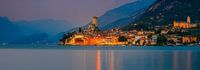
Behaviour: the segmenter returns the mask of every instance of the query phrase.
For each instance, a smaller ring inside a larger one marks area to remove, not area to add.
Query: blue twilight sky
[[[106,11],[119,6],[123,4],[135,1],[137,0],[0,0],[0,16],[6,16],[10,18],[10,19],[14,21],[21,20],[28,20],[47,19],[51,19],[66,20],[72,23],[79,25],[83,25],[87,24],[90,20],[90,17],[95,15],[98,16],[99,16],[106,12]]]

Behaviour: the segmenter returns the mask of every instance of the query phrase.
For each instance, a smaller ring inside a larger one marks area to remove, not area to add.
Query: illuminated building
[[[147,45],[148,41],[147,42],[148,37],[145,35],[137,35],[139,36],[135,36],[135,40],[134,40],[133,44],[138,45]]]
[[[116,36],[104,37],[98,36],[100,37],[96,36],[98,37],[88,37],[81,35],[75,35],[74,37],[69,40],[71,41],[66,41],[66,45],[65,43],[66,46],[67,44],[70,45],[88,45],[86,46],[91,45],[91,46],[95,45],[99,46],[108,45],[122,45],[127,43],[125,42],[118,42],[118,37]]]
[[[191,19],[189,15],[187,18],[187,22],[181,21],[180,22],[174,21],[174,28],[182,28],[186,29],[191,28]]]
[[[195,42],[195,44],[198,40],[197,37],[193,36],[183,36],[182,39],[182,43],[190,43]]]
[[[158,41],[157,39],[158,39],[160,33],[162,35],[166,35],[167,39],[168,40],[167,45],[179,45],[187,43],[197,43],[198,38],[194,36],[179,36],[179,34],[170,35],[176,32],[172,30],[175,30],[182,32],[187,32],[185,31],[190,29],[189,28],[197,27],[197,25],[193,24],[191,24],[191,20],[189,15],[187,18],[187,21],[185,22],[181,21],[181,22],[174,21],[174,23],[173,27],[171,31],[167,28],[168,26],[162,26],[165,28],[160,30],[162,31],[160,32],[158,31],[159,34],[157,34],[156,34],[157,32],[153,30],[149,30],[145,31],[143,30],[139,30],[123,31],[119,29],[115,29],[100,31],[98,27],[98,17],[94,16],[92,19],[92,21],[88,26],[88,27],[82,30],[80,27],[78,32],[68,33],[70,34],[62,37],[64,38],[60,40],[60,44],[63,45],[70,45],[87,46],[114,46],[127,45],[131,46],[136,45],[140,46],[153,45],[157,45]],[[183,29],[178,29],[180,28],[185,28]],[[162,28],[161,26],[158,28]],[[168,25],[170,26],[172,25]],[[184,31],[181,31],[182,30]]]

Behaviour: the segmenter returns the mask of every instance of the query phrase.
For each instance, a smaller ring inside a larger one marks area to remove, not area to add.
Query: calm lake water
[[[75,49],[77,48],[69,49],[68,48],[62,49],[4,49],[0,49],[0,70],[200,70],[200,47],[194,47],[192,48],[188,47],[180,48],[165,47],[163,48],[153,48],[155,49],[147,48],[131,48],[119,49],[111,48],[107,49],[107,48],[102,49],[100,48],[91,49],[84,48],[86,49]]]

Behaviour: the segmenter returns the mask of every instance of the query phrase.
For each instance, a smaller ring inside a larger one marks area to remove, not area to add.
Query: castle
[[[88,27],[88,28],[84,31],[89,32],[95,33],[99,31],[98,24],[98,17],[94,16],[92,19],[91,25],[90,23]]]
[[[126,43],[128,42],[123,42],[119,41],[121,42],[118,41],[119,37],[117,34],[119,33],[116,33],[116,35],[110,35],[114,33],[113,32],[117,32],[119,31],[115,31],[109,32],[111,31],[102,32],[99,30],[98,25],[98,17],[94,16],[93,18],[92,16],[92,22],[88,25],[89,26],[82,31],[81,29],[80,32],[76,32],[68,38],[65,38],[60,41],[60,44],[65,45],[84,45],[82,46],[91,45],[101,45],[99,46],[104,45],[122,45]]]
[[[182,28],[186,29],[191,28],[191,19],[189,15],[187,18],[187,22],[181,21],[180,22],[174,21],[174,28]]]

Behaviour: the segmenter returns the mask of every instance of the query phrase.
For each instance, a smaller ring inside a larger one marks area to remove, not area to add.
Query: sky
[[[117,7],[124,4],[135,1],[137,0],[0,0],[0,16],[4,16],[9,17],[12,21],[27,20],[33,20],[46,19],[65,20],[74,24],[78,26],[81,26],[87,24],[90,20],[92,16],[100,16],[104,14],[105,12],[109,10]]]

